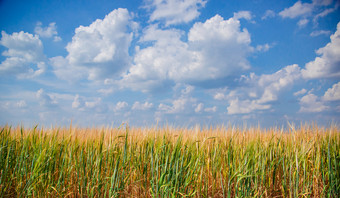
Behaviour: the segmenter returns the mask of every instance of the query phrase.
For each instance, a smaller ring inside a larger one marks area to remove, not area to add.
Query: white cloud
[[[306,93],[307,91],[307,90],[303,88],[303,89],[300,90],[296,92],[294,92],[294,96],[302,95]]]
[[[188,85],[184,88],[186,89],[181,90],[181,92],[184,96],[185,95],[192,93],[194,90],[194,86]]]
[[[114,92],[116,90],[113,88],[101,88],[103,89],[99,89],[98,92],[105,95],[108,95]]]
[[[52,107],[56,107],[56,106],[58,102],[54,99],[56,98],[52,98],[49,94],[45,93],[45,92],[42,88],[37,91],[36,96],[39,101],[40,106],[43,106],[51,108]]]
[[[327,35],[331,34],[331,31],[321,30],[317,30],[319,31],[313,31],[310,35],[310,36],[315,37],[321,35]]]
[[[0,109],[2,108],[7,110],[11,110],[11,111],[18,108],[21,109],[25,109],[27,106],[27,104],[25,100],[19,100],[17,101],[0,101]]]
[[[316,57],[315,60],[310,62],[306,64],[305,69],[302,70],[303,77],[308,79],[311,78],[339,78],[340,76],[340,21],[337,25],[337,29],[335,33],[330,37],[331,41],[324,47],[317,50],[317,54],[321,55],[320,57]]]
[[[230,87],[221,88],[213,90],[213,98],[216,100],[221,100],[219,101],[234,99],[239,96],[239,93],[241,89],[243,89],[249,86],[244,86],[246,87],[240,87],[233,89]],[[247,90],[248,94],[252,95],[251,92],[252,92],[251,90]],[[248,80],[249,80],[246,76],[245,78]],[[251,84],[256,82],[255,81],[251,83]],[[250,84],[249,87],[251,86]]]
[[[267,18],[272,18],[276,16],[276,13],[274,11],[270,10],[266,10],[265,14],[261,17],[262,20],[269,19]]]
[[[250,113],[256,110],[265,110],[270,109],[271,106],[270,105],[260,104],[255,100],[240,100],[236,98],[230,101],[230,105],[227,108],[228,114],[243,114]]]
[[[61,41],[62,39],[58,35],[56,24],[55,22],[50,23],[48,27],[42,27],[42,23],[40,22],[38,22],[35,27],[34,32],[40,36],[41,37],[45,38],[49,38],[53,37],[55,42]]]
[[[260,110],[266,110],[271,108],[271,104],[267,104],[278,100],[278,97],[281,92],[288,87],[293,85],[301,76],[300,69],[298,65],[294,64],[294,65],[287,66],[273,74],[264,74],[260,76],[257,76],[253,74],[248,78],[245,78],[246,82],[248,86],[239,88],[235,91],[231,91],[228,96],[220,95],[215,98],[224,98],[229,101],[229,105],[227,109],[229,114],[240,114],[249,113],[253,111]]]
[[[212,106],[214,107],[205,108],[204,111],[207,112],[216,112],[217,111],[217,107],[216,106]]]
[[[21,100],[17,102],[16,105],[17,107],[22,108],[27,107],[26,101],[25,100]]]
[[[163,111],[170,112],[171,108],[170,106],[162,103],[160,103],[158,107],[158,110]]]
[[[196,102],[196,99],[189,97],[183,97],[173,100],[171,105],[167,105],[162,103],[160,104],[158,109],[161,111],[163,111],[168,114],[174,114],[187,112],[189,112],[185,110],[191,109],[189,110],[192,111],[192,107],[196,105],[193,104]]]
[[[226,97],[224,93],[218,92],[214,95],[214,99],[219,100],[224,100],[228,99],[227,95]]]
[[[174,78],[178,78],[180,72],[188,67],[188,64],[194,62],[192,53],[188,49],[188,44],[181,41],[180,39],[182,32],[173,29],[163,30],[158,29],[156,26],[152,26],[145,30],[144,34],[140,41],[141,42],[155,42],[152,46],[147,47],[136,52],[134,59],[135,64],[130,68],[128,73],[124,75],[120,83],[121,87],[129,87],[135,90],[140,90],[144,92],[151,90],[164,89],[168,87],[168,84],[173,84]]]
[[[303,18],[305,19],[300,19],[298,22],[298,26],[301,28],[307,25],[309,21],[310,20]]]
[[[333,12],[337,10],[340,5],[340,3],[337,1],[334,5],[334,7],[330,8],[324,10],[318,14],[314,16],[313,20],[314,24],[317,24],[318,19],[324,17]],[[332,3],[332,0],[331,0],[327,3],[322,5],[326,6]]]
[[[311,3],[301,3],[301,1],[298,1],[292,6],[288,8],[286,8],[278,14],[283,18],[295,18],[302,15],[310,14],[313,10],[313,4]]]
[[[124,101],[121,101],[117,102],[117,103],[114,109],[115,111],[119,111],[127,107],[128,107],[128,103]]]
[[[72,108],[76,109],[80,109],[84,107],[85,106],[85,102],[84,99],[77,94],[74,99],[72,103]]]
[[[240,12],[235,12],[233,18],[237,20],[241,19],[245,19],[250,21],[252,18],[251,12],[249,11],[238,11]]]
[[[327,9],[316,15],[313,20],[315,22],[320,18],[324,17],[333,12],[337,9],[335,8],[331,8]]]
[[[89,100],[77,94],[74,98],[74,99],[72,103],[72,108],[81,111],[88,111],[92,113],[103,113],[107,111],[107,105],[103,103],[101,98],[96,98]]]
[[[204,104],[202,103],[200,103],[196,106],[195,111],[197,113],[198,113],[202,111],[204,107]]]
[[[60,79],[62,79],[71,82],[79,80],[86,77],[87,75],[87,71],[80,67],[70,65],[68,61],[64,57],[60,56],[56,56],[49,59],[50,64],[52,65],[54,74]]]
[[[133,35],[133,30],[137,29],[137,24],[131,20],[131,17],[127,9],[121,9],[112,10],[112,12],[105,16],[104,20],[98,19],[88,26],[79,26],[76,30],[71,42],[66,47],[68,54],[64,61],[62,56],[51,60],[52,64],[55,69],[55,72],[58,77],[68,72],[65,76],[70,76],[76,73],[75,71],[82,71],[81,76],[85,74],[88,79],[93,80],[111,78],[130,65],[130,59],[128,51]]]
[[[275,101],[277,100],[278,93],[284,88],[288,86],[293,85],[294,82],[301,77],[301,73],[300,68],[298,65],[294,64],[294,65],[287,66],[284,68],[273,74],[267,75],[261,75],[260,80],[259,78],[258,84],[259,86],[264,88],[264,91],[262,96],[259,100],[260,103],[265,103]]]
[[[147,110],[153,107],[153,104],[148,102],[142,103],[141,103],[137,101],[133,104],[132,109],[133,110]]]
[[[1,45],[2,45],[8,48],[8,50],[3,52],[3,55],[6,56],[15,57],[19,57],[32,62],[41,59],[43,50],[43,48],[42,43],[37,35],[33,36],[33,35],[22,31],[18,33],[19,32],[15,32],[11,35],[8,34],[4,31],[2,31]]]
[[[166,26],[183,23],[187,23],[198,17],[200,13],[197,11],[201,8],[204,7],[207,1],[203,0],[149,0],[147,1],[148,5],[145,7],[153,9],[153,11],[150,17],[150,21],[164,21]]]
[[[322,17],[324,17],[333,12],[339,7],[339,3],[338,2],[334,3],[334,7],[329,8],[329,6],[334,2],[331,0],[313,0],[313,2],[311,3],[302,3],[301,1],[297,1],[294,5],[288,8],[286,8],[278,14],[283,18],[289,18],[293,19],[294,18],[303,17],[303,19],[299,20],[298,25],[301,27],[305,26],[309,21],[306,17],[311,17],[314,15],[313,19],[314,25],[318,26],[317,25],[317,20]]]
[[[183,42],[181,39],[183,32],[173,29],[161,30],[155,25],[151,26],[145,30],[140,42],[148,43],[153,42],[152,45],[137,51],[134,60],[134,64],[120,82],[121,87],[129,87],[136,90],[148,91],[155,89],[164,89],[171,85],[179,83],[195,85],[202,83],[206,84],[215,80],[233,77],[250,68],[247,57],[254,50],[250,45],[250,35],[246,29],[240,30],[240,21],[234,18],[224,20],[221,16],[217,15],[203,23],[195,23],[188,33],[188,42]]]
[[[85,103],[85,107],[89,108],[90,109],[95,109],[95,108],[100,111],[102,111],[102,109],[99,110],[99,108],[102,108],[103,106],[101,98],[96,98],[95,100],[91,101],[86,101]]]
[[[332,0],[313,0],[313,4],[317,5],[321,5],[325,6],[329,5],[334,1]]]
[[[336,101],[340,100],[340,82],[337,83],[332,86],[332,88],[329,88],[325,93],[323,97],[324,100],[327,101]]]
[[[304,96],[300,99],[300,107],[301,105],[299,112],[321,112],[329,109],[329,107],[325,105],[323,101],[322,101],[315,95],[311,93],[308,94]]]
[[[58,42],[62,40],[62,38],[58,36],[55,36],[53,40],[54,42]]]
[[[240,30],[240,23],[239,19],[231,18],[225,21],[221,16],[217,15],[203,23],[197,23],[189,30],[188,39],[192,48],[199,54],[200,60],[196,68],[192,70],[189,74],[194,76],[194,78],[207,79],[213,79],[226,77],[235,75],[240,72],[249,69],[250,66],[246,58],[253,49],[250,45],[251,40],[250,35],[246,29]]]
[[[27,73],[19,73],[17,76],[19,79],[32,78],[36,77],[46,72],[47,68],[46,64],[44,63],[46,62],[38,62],[36,65],[36,70],[35,70],[31,68],[30,67]]]
[[[28,77],[35,77],[45,72],[45,67],[44,63],[45,57],[43,53],[43,45],[41,41],[38,36],[23,32],[14,32],[11,36],[4,31],[2,31],[2,37],[0,41],[0,45],[1,45],[9,49],[2,53],[2,55],[7,57],[0,65],[0,73],[5,74],[13,74],[23,78]]]
[[[272,48],[274,44],[269,44],[268,43],[261,45],[257,45],[256,47],[256,51],[262,52],[266,52],[267,51],[271,48]]]
[[[168,103],[170,102],[171,104],[168,104],[160,103],[158,107],[158,112],[157,112],[159,115],[164,113],[167,114],[187,114],[194,113],[196,109],[197,110],[201,111],[203,107],[202,105],[197,104],[197,99],[190,96],[190,94],[185,92],[188,88],[188,86],[186,87],[180,91],[181,95],[178,97],[177,97],[171,101],[168,101]],[[197,106],[202,106],[200,107]]]

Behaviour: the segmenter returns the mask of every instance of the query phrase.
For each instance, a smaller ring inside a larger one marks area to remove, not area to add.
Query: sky
[[[86,127],[105,126],[118,126],[124,122],[132,126],[151,126],[167,124],[184,127],[197,125],[206,126],[227,125],[259,125],[265,127],[283,126],[289,123],[314,123],[324,126],[340,123],[340,0],[328,0],[290,1],[286,0],[147,0],[60,0],[56,1],[42,0],[0,0],[0,124],[32,126],[37,124],[47,126],[69,126],[72,120],[73,125]]]

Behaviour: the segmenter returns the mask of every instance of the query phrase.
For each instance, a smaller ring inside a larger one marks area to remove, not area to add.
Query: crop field
[[[340,132],[337,126],[325,128],[314,125],[302,125],[298,127],[291,126],[287,129],[276,128],[264,129],[253,127],[210,127],[204,128],[196,127],[190,128],[162,127],[134,128],[123,125],[117,128],[79,128],[71,126],[67,128],[45,128],[41,127],[27,128],[2,126],[0,136],[0,197],[188,197],[340,197]]]

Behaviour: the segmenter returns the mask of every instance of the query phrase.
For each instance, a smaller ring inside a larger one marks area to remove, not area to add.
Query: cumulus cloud
[[[40,37],[47,38],[51,38],[53,37],[55,42],[61,41],[61,37],[58,36],[58,34],[56,24],[55,22],[50,23],[48,27],[42,27],[42,23],[41,22],[37,22],[36,26],[34,30],[34,32],[40,36]]]
[[[147,5],[146,7],[150,9],[154,9],[150,17],[150,21],[164,21],[166,26],[183,23],[187,23],[198,17],[200,14],[198,10],[203,7],[205,7],[205,5],[207,1],[203,0],[147,0]]]
[[[318,96],[312,93],[313,90],[309,91],[308,94],[307,94],[299,99],[300,108],[299,112],[307,112],[314,113],[326,111],[331,109],[334,110],[338,111],[339,106],[337,107],[331,107],[331,105],[335,105],[337,103],[334,101],[340,101],[340,82],[333,84],[333,86],[326,91],[323,96]],[[304,88],[302,92],[305,92]]]
[[[49,108],[53,107],[57,107],[56,106],[58,102],[54,99],[56,98],[53,98],[42,89],[39,89],[36,94],[36,96],[39,102],[40,106],[49,107]]]
[[[47,66],[45,62],[38,62],[36,65],[36,69],[34,70],[33,68],[29,68],[27,73],[20,73],[16,76],[21,79],[26,78],[33,78],[39,76],[44,73],[46,72],[47,68]]]
[[[227,109],[229,114],[238,114],[249,113],[253,111],[270,109],[271,105],[270,103],[278,100],[278,97],[281,92],[288,87],[293,85],[301,76],[300,68],[297,64],[287,66],[280,70],[272,74],[264,74],[260,76],[253,74],[248,78],[246,76],[245,82],[248,87],[244,87],[240,88],[236,91],[230,92],[228,96],[223,95],[221,94],[215,95],[215,99],[226,99],[229,101],[229,105]]]
[[[301,74],[300,67],[296,64],[292,65],[287,66],[273,74],[265,75],[261,75],[260,79],[258,80],[258,84],[259,86],[264,88],[264,91],[262,96],[259,100],[260,103],[272,102],[277,100],[278,93],[285,87],[293,85],[294,82],[301,77]]]
[[[115,111],[119,111],[126,108],[127,106],[128,108],[128,103],[124,101],[118,101],[120,102],[116,102],[118,103],[116,104],[114,109]]]
[[[323,97],[323,100],[328,101],[336,101],[340,100],[340,82],[337,83],[332,86],[332,88],[329,88],[325,93]]]
[[[214,99],[219,100],[224,100],[228,99],[227,95],[226,97],[224,93],[218,92],[214,95]]]
[[[9,49],[6,51],[4,51],[2,55],[12,57],[16,57],[24,59],[27,61],[34,62],[32,61],[40,60],[43,56],[43,47],[42,43],[37,35],[33,35],[22,31],[18,33],[19,32],[15,32],[11,35],[8,34],[4,31],[2,31],[1,45]]]
[[[148,91],[154,89],[163,89],[170,85],[180,83],[194,85],[205,85],[220,79],[231,78],[250,68],[247,58],[250,53],[255,50],[250,46],[250,35],[246,29],[241,29],[239,19],[231,18],[225,21],[221,16],[217,15],[203,23],[199,22],[193,25],[188,34],[188,42],[181,41],[181,38],[184,33],[175,29],[160,30],[156,25],[151,26],[145,30],[140,42],[148,43],[152,42],[152,45],[137,51],[134,60],[134,64],[129,70],[127,74],[123,75],[120,85],[124,87],[129,87],[136,90]]]
[[[194,61],[191,53],[188,49],[188,44],[180,40],[182,32],[178,30],[171,29],[165,30],[158,29],[157,26],[152,26],[145,30],[144,34],[139,42],[155,42],[152,46],[147,47],[136,52],[134,59],[135,64],[130,68],[128,73],[124,75],[120,85],[124,87],[129,87],[135,90],[139,90],[144,91],[162,89],[173,83],[173,79],[178,77],[179,69],[188,67],[188,64]]]
[[[194,78],[207,79],[212,79],[221,78],[234,75],[250,68],[250,66],[246,58],[253,49],[250,45],[251,40],[250,35],[246,29],[241,29],[239,19],[231,18],[225,21],[221,16],[217,15],[203,23],[198,22],[191,28],[188,35],[188,39],[192,48],[196,51],[200,58],[197,67],[192,69],[188,74],[194,76]]]
[[[202,105],[197,104],[197,99],[191,96],[191,91],[187,92],[190,86],[186,86],[181,90],[180,91],[181,94],[173,99],[174,100],[168,100],[164,103],[160,103],[158,107],[158,114],[189,114],[194,113],[197,108],[199,108],[198,111],[202,111],[203,107]],[[198,107],[199,106],[200,106],[202,107]]]
[[[84,97],[80,96],[77,94],[74,98],[73,102],[72,103],[72,108],[81,111],[89,111],[97,113],[102,113],[107,111],[107,105],[103,103],[101,98],[96,98],[89,100]]]
[[[74,99],[72,103],[72,108],[76,109],[80,109],[84,107],[85,106],[85,102],[83,98],[82,98],[77,94]]]
[[[254,100],[250,100],[248,99],[244,100],[240,100],[237,98],[229,101],[230,105],[227,108],[228,114],[243,114],[250,113],[256,110],[263,110],[270,109],[271,105],[265,104],[260,104],[258,101]]]
[[[53,73],[60,79],[62,79],[71,82],[79,80],[88,76],[88,71],[80,67],[72,65],[70,65],[67,59],[61,56],[57,56],[49,59],[49,63],[52,65],[53,69]]]
[[[153,106],[153,104],[148,102],[142,103],[141,103],[138,101],[137,101],[133,104],[132,109],[133,110],[147,110],[152,108]]]
[[[300,102],[300,108],[299,112],[321,112],[329,109],[329,107],[325,105],[323,101],[321,101],[319,97],[311,93],[309,93],[301,98],[299,104]]]
[[[90,101],[86,101],[85,103],[85,107],[86,107],[91,110],[97,111],[98,112],[102,112],[106,111],[106,110],[105,106],[107,106],[103,103],[101,98],[97,98],[94,100]]]
[[[196,101],[196,99],[191,97],[181,97],[177,99],[176,99],[171,102],[171,105],[169,105],[161,103],[158,108],[158,110],[165,112],[163,113],[171,114],[175,114],[187,112],[186,110],[192,111],[194,106],[197,106],[194,104]]]
[[[0,45],[1,45],[9,49],[3,52],[2,55],[7,57],[0,65],[0,73],[3,74],[17,75],[17,77],[21,77],[26,78],[39,76],[40,74],[44,73],[46,68],[44,63],[45,57],[43,53],[43,45],[41,41],[37,35],[33,35],[22,31],[20,32],[15,32],[11,35],[7,34],[5,31],[1,31],[2,37],[0,41]]]
[[[88,26],[79,26],[76,30],[71,42],[68,43],[66,47],[68,54],[66,58],[58,57],[51,59],[52,65],[54,67],[56,75],[62,78],[61,73],[69,72],[69,76],[75,73],[74,71],[79,71],[89,79],[92,80],[111,78],[130,65],[130,59],[128,51],[133,35],[133,31],[138,27],[137,23],[133,22],[130,14],[128,10],[119,8],[106,15],[104,19],[98,19]]]
[[[315,60],[310,62],[305,65],[305,69],[302,70],[303,77],[308,79],[315,78],[339,78],[340,76],[340,21],[337,25],[337,29],[335,33],[330,37],[331,41],[324,47],[317,50],[316,53],[321,56],[320,57],[316,57]]]

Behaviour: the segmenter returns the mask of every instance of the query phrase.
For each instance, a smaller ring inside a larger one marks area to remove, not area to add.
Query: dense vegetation
[[[127,127],[113,128],[55,128],[51,129],[37,128],[12,128],[7,126],[1,127],[0,140],[0,197],[161,197],[317,197],[340,197],[340,132],[337,127],[323,128],[312,125],[307,125],[297,128],[281,129],[239,128],[231,127],[203,128],[195,127],[190,129],[166,127],[160,128],[131,128]]]

